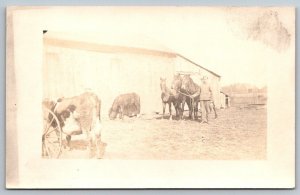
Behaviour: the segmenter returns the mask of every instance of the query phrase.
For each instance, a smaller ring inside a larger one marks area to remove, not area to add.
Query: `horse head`
[[[188,75],[184,75],[182,79],[182,89],[186,91],[187,91],[191,88],[190,87],[192,80],[189,74]]]
[[[171,89],[175,89],[173,90],[178,91],[181,89],[182,85],[182,79],[180,75],[179,74],[175,74],[173,78],[172,85],[171,84]]]
[[[196,93],[199,89],[199,86],[194,82],[190,76],[191,75],[184,75],[182,82],[182,89],[187,92],[187,93],[192,94]]]
[[[162,78],[161,76],[160,81],[160,87],[163,92],[167,91],[166,90],[166,78]]]

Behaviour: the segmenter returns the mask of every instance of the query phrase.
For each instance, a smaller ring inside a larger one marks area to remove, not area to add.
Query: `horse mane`
[[[180,89],[182,84],[182,77],[179,75],[174,75],[172,83],[172,89],[173,87],[176,91],[176,89]]]
[[[196,84],[190,76],[188,76],[189,82],[189,88],[188,92],[190,92],[192,94],[196,93],[199,89],[201,87],[197,84]]]

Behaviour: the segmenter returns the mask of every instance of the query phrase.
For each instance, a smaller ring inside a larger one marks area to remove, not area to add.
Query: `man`
[[[204,76],[201,80],[202,80],[202,84],[199,88],[199,92],[193,95],[193,97],[197,97],[195,96],[200,95],[200,98],[201,114],[202,112],[201,117],[202,118],[201,123],[208,123],[208,115],[210,111],[210,104],[212,100],[213,102],[213,96],[211,88],[208,82],[207,83],[208,77]]]

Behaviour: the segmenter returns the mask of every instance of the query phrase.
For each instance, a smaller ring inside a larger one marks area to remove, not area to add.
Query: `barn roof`
[[[224,92],[225,91],[221,91],[219,92],[224,94],[224,95],[228,96],[230,95]]]
[[[57,32],[49,31],[44,34],[45,40],[49,42],[50,40],[52,44],[57,44],[69,46],[82,47],[87,50],[87,46],[93,48],[94,51],[98,49],[102,51],[106,47],[110,47],[109,51],[112,52],[122,50],[139,50],[147,52],[148,51],[156,51],[157,53],[170,54],[176,54],[170,49],[149,37],[144,35],[138,34],[133,34],[129,35],[125,34],[98,32],[100,33],[79,32],[73,33]]]
[[[178,54],[176,55],[191,63],[195,65],[195,66],[199,66],[198,67],[203,69],[218,77],[222,77],[221,76],[210,70],[198,64],[191,60],[180,54]]]
[[[113,33],[91,33],[83,32],[71,33],[47,31],[44,31],[44,37],[45,42],[52,45],[66,47],[71,48],[84,49],[92,51],[111,52],[130,52],[146,54],[159,55],[169,57],[179,57],[187,61],[196,66],[205,70],[218,77],[222,77],[221,76],[210,70],[202,66],[182,55],[173,51],[169,48],[161,44],[149,37],[144,35],[137,34],[133,36],[132,33],[130,36],[128,35]]]

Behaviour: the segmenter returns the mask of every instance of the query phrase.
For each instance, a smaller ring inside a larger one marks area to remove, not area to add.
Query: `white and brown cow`
[[[85,133],[90,153],[91,158],[93,151],[92,149],[95,144],[96,148],[96,154],[98,158],[100,157],[101,133],[101,125],[100,121],[101,117],[101,102],[99,98],[94,93],[88,92],[83,93],[83,94],[69,98],[62,98],[58,99],[57,103],[53,104],[51,109],[55,114],[59,120],[60,126],[62,127],[62,131],[66,134],[67,144],[69,148],[70,146],[71,136],[80,134]]]

